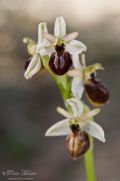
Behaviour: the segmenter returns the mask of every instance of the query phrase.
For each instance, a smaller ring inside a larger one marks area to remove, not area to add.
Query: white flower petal
[[[81,42],[76,40],[72,40],[70,43],[66,44],[66,51],[67,51],[72,54],[78,54],[82,53],[82,52],[87,50],[87,47]]]
[[[73,77],[71,88],[71,90],[73,94],[76,99],[81,99],[82,95],[83,95],[84,89],[83,80],[79,77],[75,77],[74,79]]]
[[[46,55],[50,56],[54,51],[54,48],[51,46],[47,46],[49,47],[41,48],[39,52],[41,56],[42,54],[42,56]]]
[[[61,15],[61,17],[57,17],[55,23],[54,30],[54,34],[56,37],[60,37],[63,38],[66,34],[66,24],[64,19]]]
[[[105,139],[104,132],[101,126],[98,124],[90,120],[86,120],[88,121],[82,122],[81,121],[80,126],[82,130],[89,134],[89,135],[94,137],[103,142],[105,142]]]
[[[57,38],[53,35],[48,33],[44,33],[44,37],[49,41],[52,43],[54,43],[56,39]]]
[[[79,34],[77,33],[79,32],[72,32],[74,33],[70,33],[65,36],[64,39],[65,42],[68,43],[73,40],[76,39]]]
[[[67,118],[71,118],[72,116],[69,112],[64,109],[60,107],[57,107],[57,112],[61,114],[62,115]]]
[[[83,112],[83,105],[82,104],[79,100],[72,98],[71,99],[67,99],[67,104],[71,106],[74,117],[76,117],[80,116]]]
[[[27,79],[31,78],[31,77],[39,71],[41,67],[41,62],[40,58],[38,54],[35,54],[32,59],[26,71],[25,72],[24,77]]]
[[[69,119],[65,119],[57,123],[52,126],[46,131],[45,136],[63,136],[68,135],[71,131],[69,127]]]
[[[45,42],[41,43],[37,48],[37,52],[41,55],[43,56],[46,55],[50,55],[55,51],[54,46],[51,46],[53,45],[49,42]]]
[[[95,108],[97,109],[94,109],[90,111],[82,116],[82,120],[87,120],[94,117],[95,116],[100,112],[100,108]]]
[[[74,68],[77,69],[81,70],[81,73],[83,68],[83,67],[81,63],[80,62],[79,55],[77,54],[72,54],[72,60]]]
[[[55,50],[51,47],[48,47],[40,49],[39,53],[41,53],[39,54],[43,56],[46,55],[50,56],[54,51]]]

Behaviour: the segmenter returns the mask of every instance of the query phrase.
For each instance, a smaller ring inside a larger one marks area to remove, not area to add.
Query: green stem
[[[67,98],[68,100],[71,96],[70,83],[67,76],[66,75],[60,76],[55,75],[50,69],[48,64],[49,60],[49,57],[48,56],[44,56],[40,58],[42,58],[42,61],[44,66],[48,71],[51,75],[55,81],[59,89],[61,94],[65,104]],[[93,150],[93,140],[94,139],[90,138],[91,142],[91,147],[89,151],[85,154],[84,158],[86,171],[87,177],[87,181],[94,181],[96,180],[95,177],[94,165]],[[89,109],[85,104],[84,106],[87,112],[88,108]],[[66,104],[65,105],[66,107]],[[67,108],[68,110],[68,107]]]
[[[93,139],[91,140],[92,144],[91,148],[84,156],[84,160],[86,171],[87,181],[96,181],[95,170],[94,164],[94,160],[93,145]]]
[[[68,79],[68,76],[67,75],[59,76],[55,75],[51,70],[48,64],[49,60],[48,56],[44,56],[40,58],[42,58],[42,61],[44,66],[48,71],[56,83],[59,89],[63,99],[63,100],[65,104],[65,100],[69,98],[70,98],[70,83]]]

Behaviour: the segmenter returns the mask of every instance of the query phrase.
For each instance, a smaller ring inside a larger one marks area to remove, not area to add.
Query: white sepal
[[[70,43],[66,44],[66,51],[67,51],[72,54],[78,54],[82,53],[82,52],[87,50],[87,47],[81,42],[77,40],[72,40]]]
[[[50,46],[48,46],[48,47],[40,49],[40,51],[39,52],[41,56],[42,56],[46,55],[51,56],[51,55],[54,51],[54,49]]]
[[[57,107],[57,112],[64,116],[65,117],[69,119],[73,116],[69,113],[69,112],[64,109],[60,107]]]
[[[104,132],[101,126],[93,121],[89,120],[88,120],[84,122],[80,122],[80,126],[82,130],[89,134],[89,135],[94,137],[103,142],[105,142],[105,139]]]
[[[82,120],[88,120],[93,117],[95,116],[101,111],[100,108],[95,108],[97,109],[94,109],[90,111],[82,116]]]
[[[42,43],[41,43],[40,47],[39,45],[38,52],[41,53],[39,54],[43,56],[46,55],[50,55],[55,51],[53,46],[51,46],[53,45],[48,42],[44,42]]]
[[[39,71],[41,67],[41,63],[40,56],[37,54],[35,54],[32,59],[29,65],[28,66],[26,71],[25,72],[24,77],[27,79],[31,78],[31,77]]]
[[[78,100],[73,98],[69,99],[67,99],[67,103],[70,107],[71,105],[71,107],[74,117],[79,117],[83,112],[83,107],[82,103]]]
[[[79,55],[77,54],[73,54],[72,56],[72,60],[74,68],[77,69],[79,69],[82,73],[83,68],[82,64],[80,62]]]
[[[54,31],[54,35],[57,37],[63,38],[66,34],[66,24],[64,19],[61,15],[60,17],[57,17],[55,22]]]
[[[44,22],[43,22],[39,24],[38,27],[38,45],[42,43],[41,42],[45,41],[44,34],[45,33],[47,33],[48,32],[46,23]]]
[[[46,131],[45,136],[63,136],[68,135],[71,131],[69,127],[69,119],[65,119],[57,123],[52,126]]]
[[[81,99],[82,95],[83,95],[84,89],[83,81],[81,77],[74,77],[72,81],[71,88],[71,90],[73,94],[76,99]]]

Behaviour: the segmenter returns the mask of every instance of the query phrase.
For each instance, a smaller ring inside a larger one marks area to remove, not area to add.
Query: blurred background
[[[42,73],[33,77],[31,80],[25,80],[23,75],[25,61],[30,57],[27,53],[26,46],[22,42],[23,37],[28,36],[37,41],[37,31],[38,23],[42,21],[46,21],[50,32],[53,32],[54,23],[56,16],[63,15],[66,21],[68,33],[75,31],[79,31],[79,39],[86,44],[88,48],[87,55],[87,63],[100,62],[105,66],[105,70],[97,76],[105,83],[110,91],[110,103],[102,108],[102,112],[96,118],[97,122],[103,126],[106,133],[107,142],[104,145],[95,139],[95,161],[97,181],[120,181],[120,126],[120,68],[120,0],[83,0],[33,0],[1,0],[0,3],[0,181],[7,181],[8,177],[3,175],[3,172],[11,169],[18,171],[24,169],[28,169],[37,173],[37,174],[34,178],[35,181],[74,181],[85,181],[85,172],[83,158],[75,162],[68,157],[64,137],[48,138],[44,137],[44,134],[48,127],[61,119],[62,117],[56,113],[56,106],[60,105],[64,106],[58,90],[55,84],[51,78],[47,73]]]

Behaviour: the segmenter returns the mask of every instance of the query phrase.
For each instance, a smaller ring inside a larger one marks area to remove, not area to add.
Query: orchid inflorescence
[[[38,41],[37,43],[33,40],[29,38],[24,38],[23,40],[27,45],[28,52],[31,56],[30,60],[25,62],[25,73],[24,75],[26,79],[29,79],[43,68],[46,68],[51,74],[57,80],[63,84],[61,77],[67,78],[66,84],[70,83],[70,86],[66,85],[66,89],[63,89],[63,93],[68,92],[67,100],[64,96],[65,105],[67,110],[57,106],[57,111],[66,118],[58,122],[49,128],[45,134],[45,136],[63,136],[67,135],[66,141],[68,152],[74,160],[86,153],[89,149],[91,144],[90,137],[94,137],[103,142],[105,142],[105,138],[103,129],[100,125],[94,122],[93,117],[100,112],[100,108],[96,108],[91,110],[88,107],[81,99],[85,90],[86,96],[91,104],[98,107],[103,105],[109,101],[109,93],[106,87],[96,78],[96,74],[98,70],[104,70],[103,66],[99,63],[96,63],[92,65],[86,65],[85,57],[85,53],[87,49],[86,45],[76,39],[78,35],[78,32],[74,32],[66,35],[66,25],[65,21],[63,17],[57,17],[55,22],[54,31],[54,35],[48,33],[47,26],[45,22],[40,23],[38,27]],[[48,60],[47,67],[45,63],[46,59]],[[70,87],[70,91],[68,91],[69,87]],[[81,59],[79,58],[81,54]]]

